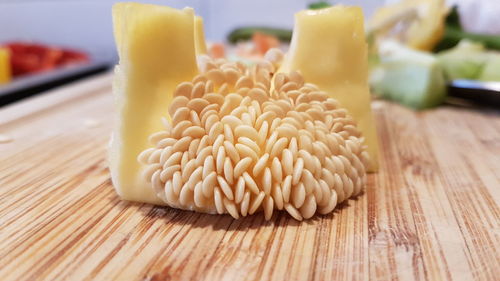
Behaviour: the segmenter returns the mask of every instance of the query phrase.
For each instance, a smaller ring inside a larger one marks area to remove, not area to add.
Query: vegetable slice
[[[120,60],[115,69],[115,78],[113,87],[118,114],[110,146],[110,167],[113,183],[118,193],[125,200],[164,204],[154,193],[148,182],[144,181],[141,175],[144,169],[144,165],[139,164],[136,159],[140,152],[149,147],[148,138],[153,132],[160,131],[163,126],[161,120],[172,99],[172,95],[176,87],[180,82],[190,80],[197,74],[195,44],[194,11],[189,8],[178,10],[167,7],[134,3],[118,3],[113,6],[114,33]]]
[[[362,9],[358,7],[348,7],[340,5],[325,9],[301,11],[295,15],[296,23],[290,49],[279,72],[288,72],[297,69],[304,77],[305,81],[318,85],[320,89],[329,93],[331,97],[338,100],[342,107],[346,108],[357,122],[359,128],[365,138],[372,163],[370,171],[376,171],[378,167],[378,141],[370,103],[371,99],[367,79],[368,75],[367,48],[365,39]]]

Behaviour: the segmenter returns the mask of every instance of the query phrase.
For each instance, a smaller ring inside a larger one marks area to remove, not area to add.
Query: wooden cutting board
[[[106,148],[112,124],[111,76],[108,74],[76,84],[0,109],[0,163],[0,280],[302,280],[500,280],[500,112],[448,107],[418,113],[390,103],[374,101],[374,107],[381,146],[381,172],[369,176],[369,182],[365,193],[343,205],[332,214],[298,222],[283,213],[277,214],[267,223],[260,214],[234,221],[230,216],[215,216],[121,201],[113,190],[106,162]]]

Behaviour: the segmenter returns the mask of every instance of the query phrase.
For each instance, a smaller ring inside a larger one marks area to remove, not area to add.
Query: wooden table
[[[121,201],[114,192],[107,167],[106,148],[112,124],[111,76],[107,74],[79,83],[0,109],[0,131],[4,142],[0,146],[0,280],[11,280],[253,280],[500,280],[500,113],[445,106],[438,109],[418,113],[390,103],[375,101],[374,106],[381,146],[381,171],[370,176],[366,192],[354,200],[350,200],[332,214],[299,223],[283,213],[277,214],[267,223],[260,214],[234,221],[230,216],[215,216]]]

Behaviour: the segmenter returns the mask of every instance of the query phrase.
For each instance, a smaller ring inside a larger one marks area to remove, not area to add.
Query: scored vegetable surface
[[[337,203],[359,193],[364,187],[369,158],[364,141],[363,133],[358,130],[356,122],[331,94],[305,80],[300,69],[289,71],[279,70],[285,56],[276,49],[271,50],[263,60],[250,67],[238,62],[229,62],[223,59],[213,60],[206,56],[198,56],[198,67],[194,61],[196,55],[194,17],[192,9],[178,10],[157,6],[126,3],[115,5],[115,30],[120,57],[115,83],[118,106],[117,122],[110,151],[111,165],[114,186],[123,199],[167,205],[172,207],[210,213],[227,213],[237,218],[263,210],[267,220],[275,210],[285,210],[298,220],[311,217],[316,213],[326,214],[332,211]],[[360,93],[353,91],[353,98]],[[152,48],[146,44],[159,45]]]

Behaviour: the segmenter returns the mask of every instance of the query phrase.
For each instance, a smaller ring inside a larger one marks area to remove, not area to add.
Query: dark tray
[[[107,70],[112,66],[112,62],[92,62],[90,63],[69,66],[48,72],[17,78],[5,85],[0,85],[0,106],[8,104],[13,102],[39,93],[58,86],[86,77],[90,75],[102,72]]]

